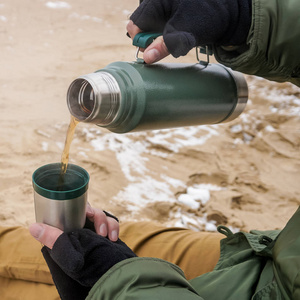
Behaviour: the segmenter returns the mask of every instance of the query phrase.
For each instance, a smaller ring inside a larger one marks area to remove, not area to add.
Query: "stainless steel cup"
[[[86,170],[76,165],[69,164],[66,172],[63,177],[60,176],[61,170],[61,163],[53,163],[38,168],[33,174],[32,178],[34,193],[35,213],[37,222],[44,223],[58,228],[64,231],[70,231],[83,228],[85,223],[86,213],[87,194],[89,179],[89,175]]]

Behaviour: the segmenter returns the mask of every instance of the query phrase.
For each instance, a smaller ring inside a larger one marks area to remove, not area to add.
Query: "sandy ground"
[[[104,208],[114,213],[122,220],[154,220],[166,225],[186,226],[198,230],[215,230],[217,224],[223,224],[239,230],[282,228],[297,208],[300,201],[300,90],[291,84],[278,84],[247,75],[250,92],[250,100],[243,115],[229,124],[120,135],[111,133],[94,125],[79,123],[71,149],[70,161],[85,168],[90,174],[89,200],[93,206]],[[60,161],[69,118],[65,97],[68,86],[79,75],[90,73],[115,61],[134,61],[135,50],[126,36],[125,26],[129,15],[136,7],[137,1],[71,0],[64,2],[40,0],[0,0],[0,47],[1,51],[0,88],[1,115],[0,124],[0,226],[28,225],[35,220],[31,176],[34,170],[44,164]],[[194,52],[177,61],[194,63],[196,59]]]

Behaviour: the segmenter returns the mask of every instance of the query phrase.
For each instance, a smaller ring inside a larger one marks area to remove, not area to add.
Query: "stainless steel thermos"
[[[199,63],[193,64],[158,64],[149,65],[137,62],[115,62],[96,72],[82,76],[73,81],[68,89],[67,100],[70,113],[80,121],[93,123],[117,133],[178,127],[207,124],[213,124],[231,121],[240,115],[246,106],[248,95],[247,83],[242,74],[238,73],[218,64],[203,65]]]

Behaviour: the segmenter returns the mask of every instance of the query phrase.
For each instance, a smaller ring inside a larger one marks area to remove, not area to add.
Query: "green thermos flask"
[[[150,130],[197,125],[222,123],[233,120],[241,114],[245,107],[248,97],[248,91],[247,84],[242,74],[238,73],[218,64],[203,65],[199,63],[193,64],[158,64],[149,65],[138,62],[115,62],[96,72],[82,76],[73,81],[68,89],[67,100],[70,113],[80,121],[92,123],[117,133],[123,133],[135,131]]]
[[[139,48],[147,48],[160,33],[152,33],[142,32],[134,36],[133,45],[138,47],[136,62],[115,62],[96,72],[79,77],[71,83],[67,95],[67,102],[71,114],[81,122],[90,122],[116,133],[124,133],[134,131],[150,130],[197,125],[212,124],[231,121],[240,115],[245,108],[248,98],[248,91],[247,84],[242,74],[231,70],[219,64],[209,64],[208,61],[194,64],[158,64],[148,65],[138,58]],[[196,49],[198,62],[198,50]]]

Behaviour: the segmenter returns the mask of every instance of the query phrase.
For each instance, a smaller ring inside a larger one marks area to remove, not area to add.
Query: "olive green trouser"
[[[185,273],[187,278],[190,279],[212,270],[216,264],[219,258],[220,252],[219,242],[223,236],[218,233],[197,232],[190,230],[179,228],[168,228],[149,222],[129,222],[120,224],[120,238],[139,256],[157,257],[171,262],[181,267]],[[27,228],[21,227],[0,227],[0,300],[7,300],[49,300],[60,299],[52,280],[51,275],[41,253],[41,244],[32,238]]]

